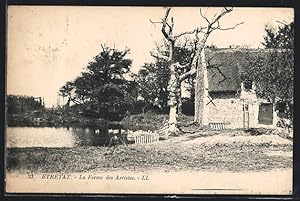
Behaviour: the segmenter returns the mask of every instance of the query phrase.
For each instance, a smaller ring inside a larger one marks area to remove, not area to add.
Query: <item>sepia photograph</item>
[[[25,6],[9,5],[7,11],[6,121],[5,140],[5,190],[6,194],[31,193],[53,194],[70,193],[105,195],[128,194],[205,195],[293,195],[293,125],[294,87],[294,8],[278,7],[157,7],[135,6]]]

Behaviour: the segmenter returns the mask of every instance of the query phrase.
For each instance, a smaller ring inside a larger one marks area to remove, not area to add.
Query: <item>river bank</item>
[[[50,110],[46,111],[40,111],[30,112],[22,114],[7,114],[7,126],[12,127],[72,127],[87,128],[107,130],[108,129],[118,129],[118,128],[134,130],[157,130],[163,127],[164,124],[167,123],[168,115],[164,114],[157,114],[153,112],[149,112],[141,114],[129,115],[125,116],[122,120],[118,121],[113,121],[100,118],[95,118],[83,116],[73,112],[63,111]],[[180,122],[187,122],[192,121],[192,117],[190,116],[180,115]]]

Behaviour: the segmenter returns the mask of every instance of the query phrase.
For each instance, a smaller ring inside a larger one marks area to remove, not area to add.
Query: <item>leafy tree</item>
[[[292,22],[288,24],[283,24],[279,25],[277,29],[275,29],[271,27],[265,27],[265,30],[266,34],[264,37],[264,42],[261,43],[266,47],[264,48],[274,48],[293,49],[294,47],[294,22]]]
[[[262,50],[254,54],[248,54],[245,59],[246,63],[246,68],[241,72],[241,76],[242,80],[250,80],[255,82],[256,87],[257,95],[263,98],[265,98],[272,102],[278,101],[288,102],[292,102],[293,98],[294,64],[294,52],[291,50],[280,50],[274,49],[270,51]]]
[[[136,97],[131,93],[134,91],[135,85],[134,81],[129,81],[124,78],[124,75],[129,72],[132,61],[125,56],[129,53],[129,49],[121,51],[101,45],[102,51],[97,55],[94,58],[87,66],[85,71],[72,82],[67,82],[60,90],[60,94],[63,96],[68,97],[68,102],[72,101],[74,103],[81,106],[83,114],[90,116],[106,118],[116,120],[120,119],[129,109]]]
[[[256,90],[259,97],[267,99],[273,103],[282,102],[287,104],[287,109],[288,117],[292,119],[293,113],[293,94],[294,88],[293,84],[294,80],[294,50],[293,52],[294,44],[294,22],[292,22],[283,26],[279,26],[277,32],[273,29],[267,28],[265,29],[266,33],[264,44],[266,49],[260,51],[256,54],[248,54],[245,59],[247,68],[245,70],[241,75],[243,80],[251,80],[256,82]]]
[[[167,84],[167,80],[169,72],[164,68],[163,63],[159,62],[156,63],[147,63],[142,66],[138,73],[139,74],[135,76],[135,80],[138,84],[138,91],[141,98],[142,96],[144,104],[143,111],[145,113],[145,109],[150,107],[157,106],[163,112],[167,111],[167,103],[168,97]]]
[[[153,63],[147,63],[142,66],[138,73],[135,77],[135,80],[138,84],[139,88],[139,95],[143,98],[145,103],[145,107],[154,106],[158,106],[161,112],[168,112],[168,95],[169,97],[168,84],[170,75],[170,71],[167,67],[167,62],[163,59],[156,55],[161,54],[168,57],[168,53],[166,44],[162,44],[164,45],[157,46],[157,50],[155,52],[151,52],[151,54],[154,58],[155,62]],[[174,48],[174,60],[182,64],[185,64],[191,61],[192,49],[191,44],[193,42],[186,39],[184,43],[178,43]]]
[[[59,95],[63,97],[63,98],[67,97],[67,100],[68,98],[66,105],[65,103],[65,108],[69,108],[72,100],[72,102],[75,102],[76,101],[74,97],[74,91],[75,87],[74,82],[68,81],[65,85],[61,87],[59,91]]]
[[[41,97],[26,96],[12,95],[8,95],[7,98],[7,110],[8,114],[14,114],[27,112],[31,112],[35,110],[39,110],[44,109],[44,107],[43,102]]]

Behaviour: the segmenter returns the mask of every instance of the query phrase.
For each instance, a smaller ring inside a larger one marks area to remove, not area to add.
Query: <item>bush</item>
[[[182,113],[186,115],[193,116],[195,111],[194,105],[194,101],[192,99],[188,98],[182,98]]]

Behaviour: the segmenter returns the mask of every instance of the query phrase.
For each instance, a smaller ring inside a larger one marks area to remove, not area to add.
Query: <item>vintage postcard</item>
[[[160,194],[173,195],[177,194],[292,195],[293,161],[293,144],[294,14],[293,8],[235,7],[172,7],[44,6],[8,6],[7,25],[7,67],[5,189],[6,193],[45,193],[132,194]]]

